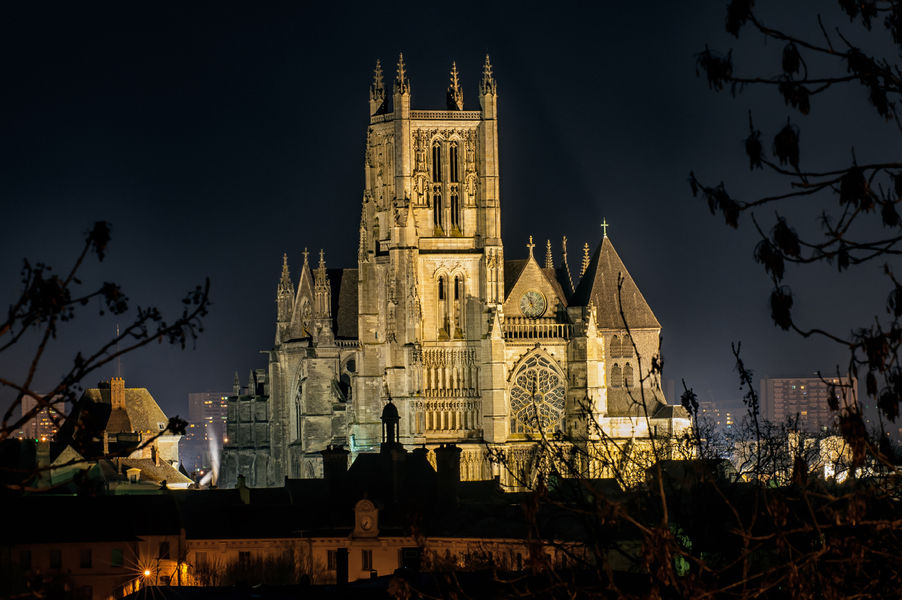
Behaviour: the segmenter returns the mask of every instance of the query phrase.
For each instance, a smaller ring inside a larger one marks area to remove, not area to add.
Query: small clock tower
[[[355,504],[355,527],[352,536],[356,538],[367,537],[376,537],[379,535],[378,522],[378,510],[370,500],[366,499],[362,499]]]

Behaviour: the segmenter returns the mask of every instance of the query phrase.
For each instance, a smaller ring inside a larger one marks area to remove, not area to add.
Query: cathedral
[[[245,387],[236,379],[229,409],[219,486],[233,486],[241,474],[250,486],[280,486],[285,479],[322,476],[322,450],[340,445],[355,454],[377,451],[383,439],[382,411],[390,405],[399,415],[399,441],[408,449],[454,443],[460,450],[461,479],[512,481],[511,465],[526,464],[538,438],[623,448],[653,439],[675,439],[689,430],[689,419],[681,407],[667,405],[651,372],[662,328],[604,231],[593,254],[586,245],[578,271],[568,266],[566,237],[556,267],[548,241],[542,262],[537,259],[533,240],[505,249],[501,236],[497,88],[491,65],[487,56],[478,90],[478,110],[465,110],[456,65],[452,66],[445,110],[414,110],[411,106],[411,84],[401,55],[390,95],[378,61],[370,91],[357,264],[349,268],[328,268],[323,250],[311,257],[305,249],[299,273],[293,278],[285,255],[277,289],[275,338],[266,369],[253,370]],[[604,460],[585,466],[590,476],[605,476]],[[503,465],[489,455],[506,457]]]

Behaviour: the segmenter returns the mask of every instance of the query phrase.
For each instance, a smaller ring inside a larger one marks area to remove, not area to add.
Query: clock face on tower
[[[533,290],[529,290],[522,295],[520,301],[520,309],[522,314],[529,318],[537,318],[541,316],[545,313],[547,306],[545,298],[540,292]]]

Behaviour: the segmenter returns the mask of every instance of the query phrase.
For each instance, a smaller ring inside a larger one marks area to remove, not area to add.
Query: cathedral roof
[[[344,269],[327,269],[328,276],[331,287],[331,310],[333,322],[333,330],[337,338],[354,339],[358,338],[358,268],[346,268]]]
[[[504,260],[504,295],[505,299],[509,296],[518,280],[529,259]],[[548,268],[538,267],[548,281],[559,297],[566,302],[568,296],[558,279],[554,268]]]
[[[660,328],[660,324],[611,243],[605,235],[591,259],[587,268],[570,300],[570,304],[576,306],[587,306],[592,302],[597,310],[597,326],[602,329],[624,329],[624,324],[618,301],[618,277],[623,276],[623,284],[619,296],[621,300],[626,323],[631,328]]]

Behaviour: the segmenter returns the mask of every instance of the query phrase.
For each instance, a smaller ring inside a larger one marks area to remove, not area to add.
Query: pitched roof
[[[125,388],[125,409],[112,409],[104,429],[109,433],[121,433],[149,431],[155,434],[163,431],[168,423],[168,419],[150,393],[146,388]],[[111,404],[110,387],[86,389],[84,396],[94,403]],[[168,431],[165,435],[170,435]]]
[[[570,300],[570,304],[576,306],[586,306],[590,303],[594,304],[597,310],[597,327],[604,329],[623,329],[624,323],[620,311],[619,295],[627,325],[631,328],[660,328],[660,324],[646,301],[608,238],[604,237],[592,257],[585,273]],[[623,279],[622,287],[618,295],[618,279],[621,275]]]
[[[336,337],[354,339],[358,338],[358,268],[346,268],[342,269],[326,269],[331,287],[331,309],[333,321],[333,327]]]
[[[530,259],[504,260],[504,298],[507,299],[520,277]],[[538,267],[565,306],[569,295],[558,279],[554,268]]]

